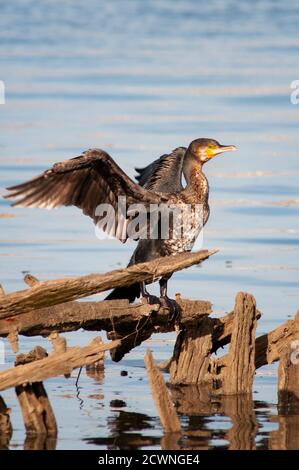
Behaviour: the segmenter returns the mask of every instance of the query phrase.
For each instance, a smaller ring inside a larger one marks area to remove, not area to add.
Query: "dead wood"
[[[296,341],[287,345],[280,359],[278,373],[278,397],[279,407],[285,409],[289,409],[293,406],[298,408],[297,413],[299,409],[299,334]]]
[[[210,373],[214,391],[220,394],[228,395],[242,393],[250,393],[252,389],[252,385],[255,371],[255,334],[257,322],[256,302],[253,296],[249,294],[241,292],[237,294],[234,311],[231,340],[228,354],[222,358],[211,360]]]
[[[179,420],[169,394],[168,390],[164,381],[162,373],[155,364],[151,351],[148,349],[145,355],[144,359],[153,396],[163,428],[165,432],[179,433],[181,429]]]
[[[279,360],[284,351],[286,347],[290,342],[298,339],[299,325],[299,310],[294,319],[286,322],[276,328],[270,332],[257,338],[256,343],[256,356],[255,363],[256,369]]]
[[[46,357],[37,359],[37,361],[28,363],[12,368],[0,373],[0,390],[21,385],[25,383],[39,382],[51,377],[68,374],[72,372],[73,369],[90,364],[101,359],[103,351],[114,348],[119,345],[120,341],[114,341],[106,344],[102,344],[99,338],[94,338],[89,345],[82,347],[69,347],[65,353],[53,353]],[[30,354],[35,354],[31,352]]]
[[[216,251],[203,250],[195,253],[183,253],[172,256],[159,258],[149,262],[137,264],[124,269],[115,270],[104,274],[92,274],[85,276],[36,283],[29,289],[1,296],[0,301],[0,318],[6,318],[28,312],[32,310],[59,304],[84,297],[117,287],[128,286],[135,282],[148,281],[153,281],[164,275],[198,264],[213,255]]]
[[[103,330],[108,332],[112,331],[123,336],[132,333],[140,321],[150,316],[156,327],[162,328],[160,331],[173,331],[174,325],[170,320],[172,315],[169,309],[158,304],[152,305],[138,303],[134,304],[129,304],[128,300],[113,300],[111,301],[87,302],[69,302],[56,306],[48,307],[3,319],[0,319],[0,336],[4,337],[10,334],[13,329],[22,335],[31,336],[39,335],[46,336],[55,331],[64,332],[73,331],[83,328],[86,330],[98,331]],[[181,320],[182,325],[190,324],[203,315],[211,314],[211,302],[204,301],[180,299],[179,304],[181,311]],[[220,331],[220,327],[218,328],[219,334],[224,335]]]
[[[214,323],[212,319],[208,318],[202,318],[201,322],[198,322],[196,327],[194,328],[183,329],[177,338],[171,363],[169,368],[170,376],[170,382],[173,384],[192,384],[203,383],[207,381],[208,372],[212,347],[212,335]]]
[[[6,406],[5,402],[1,396],[0,397],[0,450],[3,450],[8,448],[9,443],[12,436],[12,427],[10,418],[10,414],[11,410]]]
[[[30,434],[41,434],[48,436],[57,437],[57,426],[55,416],[46,392],[42,382],[34,382],[36,383],[18,385],[15,389],[20,405],[27,435]],[[21,354],[17,356],[15,366],[16,371],[22,367],[26,367],[34,362],[39,362],[48,355],[44,348],[37,346],[36,348],[27,354]]]

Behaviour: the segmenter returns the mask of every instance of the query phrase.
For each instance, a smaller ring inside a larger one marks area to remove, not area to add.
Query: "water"
[[[221,250],[200,268],[192,268],[175,275],[170,283],[170,293],[181,291],[185,297],[211,299],[215,313],[222,314],[232,308],[235,294],[241,290],[253,293],[262,312],[258,332],[263,333],[283,322],[298,309],[299,189],[298,131],[299,107],[290,103],[290,83],[299,78],[298,62],[299,42],[298,33],[299,7],[297,2],[280,3],[268,0],[241,2],[150,1],[124,0],[79,2],[15,0],[0,3],[0,78],[6,84],[6,104],[0,107],[0,188],[31,178],[57,161],[79,155],[81,151],[94,146],[106,149],[132,177],[134,166],[142,166],[158,156],[197,137],[213,137],[225,144],[235,144],[240,151],[216,158],[204,167],[211,186],[211,216],[204,233],[204,246]],[[151,397],[143,364],[144,349],[150,344],[158,361],[168,358],[174,343],[174,335],[156,335],[152,340],[133,351],[118,365],[107,361],[104,377],[89,377],[83,372],[79,384],[79,397],[75,385],[76,373],[67,381],[63,378],[48,380],[46,385],[59,425],[57,448],[158,448],[167,446]],[[22,272],[27,270],[42,280],[107,271],[127,262],[134,246],[96,240],[92,223],[73,207],[53,211],[14,209],[0,199],[0,280],[7,292],[23,288]],[[184,398],[180,397],[180,417],[185,433],[184,446],[228,447],[232,442],[230,429],[234,420],[227,414],[197,407],[184,411]],[[277,417],[276,366],[269,366],[258,371],[254,386],[254,407],[259,428],[253,438],[259,448],[273,447],[275,433],[285,417]],[[23,448],[25,436],[20,412],[13,390],[2,394],[12,411],[13,433],[10,448]],[[67,336],[70,344],[85,345],[94,334],[79,332]],[[46,340],[21,338],[20,351],[27,351],[37,344],[48,346]],[[117,398],[126,402],[122,409],[110,407],[110,401]],[[128,370],[128,377],[119,376],[122,369]],[[14,355],[8,353],[7,361],[12,364]]]

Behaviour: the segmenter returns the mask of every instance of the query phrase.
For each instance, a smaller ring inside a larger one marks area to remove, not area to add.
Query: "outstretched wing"
[[[146,167],[141,169],[135,168],[135,169],[139,174],[136,178],[140,185],[147,189],[154,191],[166,193],[172,193],[181,191],[183,189],[182,182],[182,178],[183,162],[186,150],[186,147],[178,147],[169,154],[162,155],[162,156]]]
[[[32,207],[52,209],[63,205],[68,206],[73,205],[82,209],[83,213],[91,217],[95,224],[100,223],[99,213],[95,210],[99,205],[105,203],[114,209],[115,217],[115,224],[110,223],[100,227],[110,235],[114,236],[122,241],[126,240],[126,228],[128,220],[126,213],[127,207],[132,204],[143,204],[147,207],[151,204],[158,204],[163,201],[163,195],[159,195],[140,186],[130,179],[107,153],[99,149],[92,149],[84,152],[81,156],[55,164],[54,166],[37,177],[25,183],[7,188],[9,192],[5,197],[16,201],[12,206],[19,207]],[[124,212],[119,210],[119,196],[126,196],[126,203]]]

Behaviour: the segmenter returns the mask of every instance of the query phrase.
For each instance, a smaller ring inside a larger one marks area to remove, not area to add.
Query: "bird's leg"
[[[160,288],[160,300],[162,300],[162,304],[164,303],[169,308],[171,313],[170,322],[175,321],[178,317],[180,313],[180,309],[179,306],[175,300],[169,298],[167,294],[167,285],[169,278],[170,277],[163,277],[159,280]]]
[[[160,297],[164,298],[168,298],[167,293],[167,287],[168,279],[164,278],[162,278],[159,280],[160,288]]]
[[[155,304],[159,303],[158,299],[147,291],[145,282],[141,282],[140,284],[140,288],[141,294],[142,299],[144,299],[145,303],[150,304]]]

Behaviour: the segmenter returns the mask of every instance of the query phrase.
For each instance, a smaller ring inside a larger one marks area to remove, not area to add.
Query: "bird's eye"
[[[213,146],[211,145],[209,145],[208,148],[213,148]]]

